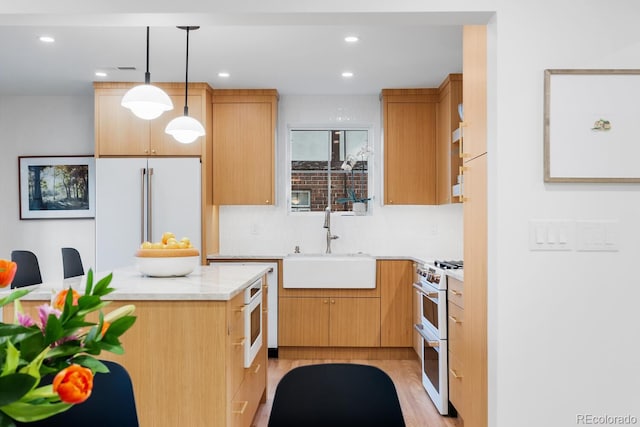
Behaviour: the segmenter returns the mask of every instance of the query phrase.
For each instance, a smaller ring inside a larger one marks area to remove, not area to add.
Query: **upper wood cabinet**
[[[273,205],[275,190],[275,137],[278,95],[276,90],[213,90],[212,107],[213,129],[212,133],[213,155],[213,205]]]
[[[397,205],[408,204],[434,204],[436,200],[435,144],[436,140],[436,114],[439,98],[438,89],[383,89],[381,96],[383,111],[384,157],[384,203]]]
[[[487,71],[486,26],[465,26],[463,32],[463,72],[464,78],[463,85],[463,105],[464,109],[463,136],[461,144],[462,156],[466,162],[486,152],[487,116]]]
[[[110,156],[201,156],[206,145],[205,137],[198,138],[195,142],[188,144],[179,143],[164,131],[168,122],[184,113],[184,84],[176,83],[153,83],[167,92],[174,105],[174,109],[153,120],[144,120],[137,117],[129,110],[121,106],[121,100],[127,90],[140,83],[120,82],[94,82],[95,106],[95,157]],[[210,87],[205,83],[190,83],[188,101],[189,115],[200,121],[207,131],[210,127]]]
[[[437,114],[435,165],[436,173],[436,204],[459,203],[458,198],[454,198],[452,192],[452,186],[457,184],[457,178],[460,173],[459,168],[462,164],[459,152],[459,143],[452,138],[453,132],[458,129],[461,121],[458,111],[458,105],[462,103],[462,74],[450,74],[442,83],[439,88],[440,95]]]

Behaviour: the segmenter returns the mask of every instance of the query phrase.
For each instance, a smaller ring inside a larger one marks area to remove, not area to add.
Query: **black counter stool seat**
[[[80,254],[75,248],[65,247],[61,248],[63,264],[63,275],[65,279],[72,277],[80,276],[84,275],[84,271]]]
[[[390,377],[382,370],[373,366],[345,363],[312,365],[297,367],[285,374],[277,386],[268,425],[270,427],[337,427],[341,426],[358,427],[404,427],[405,425],[396,389]]]
[[[11,284],[11,288],[15,288],[38,284],[42,284],[42,278],[37,257],[33,252],[25,250],[13,250],[11,253],[11,260],[17,263],[17,269],[16,274]]]

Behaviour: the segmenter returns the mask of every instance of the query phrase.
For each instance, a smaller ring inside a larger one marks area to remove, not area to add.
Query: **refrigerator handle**
[[[145,208],[145,199],[144,195],[146,172],[146,168],[141,168],[141,175],[140,198],[140,203],[141,201],[140,210],[140,216],[141,214],[140,223],[141,228],[140,231],[140,241],[142,244],[145,240],[145,222],[144,218]]]
[[[148,188],[147,207],[147,239],[152,242],[152,221],[153,217],[152,210],[152,197],[153,193],[152,188],[152,181],[154,170],[153,168],[149,168],[148,179],[148,185],[147,190]]]

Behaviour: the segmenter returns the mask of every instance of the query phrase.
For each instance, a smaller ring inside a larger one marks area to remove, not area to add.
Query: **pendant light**
[[[147,27],[146,64],[145,83],[132,88],[122,97],[121,105],[126,108],[131,110],[133,114],[142,119],[149,120],[159,117],[162,113],[173,109],[173,104],[169,96],[161,89],[150,84],[149,59],[149,27]]]
[[[189,42],[189,31],[199,29],[199,26],[178,26],[179,29],[186,30],[186,62],[185,85],[185,98],[184,115],[175,118],[168,123],[165,130],[166,133],[172,135],[178,142],[185,143],[192,143],[199,137],[205,135],[205,129],[199,121],[193,118],[188,116],[188,64]]]

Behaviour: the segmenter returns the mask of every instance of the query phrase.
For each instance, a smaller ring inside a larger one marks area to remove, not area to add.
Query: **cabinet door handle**
[[[261,368],[261,364],[258,364],[255,369],[254,368],[253,374],[257,374],[260,370]]]
[[[232,311],[242,313],[245,311],[246,306],[244,305],[242,306],[237,307]]]
[[[457,379],[462,379],[463,377],[462,375],[458,375],[456,371],[452,369],[449,369],[449,371],[454,378]]]
[[[246,339],[247,338],[243,338],[239,341],[232,344],[235,346],[244,346]]]
[[[247,407],[249,402],[247,401],[242,401],[241,404],[240,409],[231,411],[235,414],[238,414],[243,415]],[[239,401],[238,403],[240,403]]]
[[[459,320],[455,317],[450,315],[448,316],[451,321],[457,324],[460,323],[461,325],[462,321]]]
[[[270,201],[267,199],[266,201],[265,199],[265,204],[269,204]]]
[[[331,304],[335,304],[335,300],[332,299],[331,302]]]
[[[323,304],[327,304],[328,302],[329,301],[325,299],[324,301],[323,299]]]
[[[461,292],[451,289],[450,291],[453,295],[457,296],[461,296],[463,295],[462,292]]]

